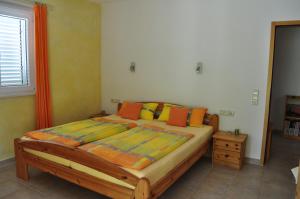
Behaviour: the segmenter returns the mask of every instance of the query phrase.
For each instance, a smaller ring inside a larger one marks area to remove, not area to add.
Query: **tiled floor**
[[[161,197],[161,199],[259,199],[293,199],[295,192],[295,186],[293,177],[290,171],[291,168],[297,165],[300,157],[300,142],[283,139],[279,136],[275,134],[273,141],[271,158],[268,164],[263,168],[252,165],[245,165],[241,171],[238,171],[221,167],[211,167],[211,162],[209,158],[203,158],[164,194]],[[41,198],[46,199],[65,199],[69,198],[76,199],[105,199],[105,197],[77,186],[55,177],[49,174],[41,173],[35,170],[31,170],[31,180],[28,182],[24,182],[15,178],[15,172],[14,163],[13,162],[0,166],[0,199],[29,199],[27,198],[37,199]]]

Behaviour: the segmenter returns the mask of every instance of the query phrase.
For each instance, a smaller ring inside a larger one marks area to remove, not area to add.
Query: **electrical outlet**
[[[234,111],[228,110],[220,110],[220,115],[225,116],[229,116],[234,117],[235,113]]]
[[[119,99],[111,99],[111,103],[120,103],[122,101]]]

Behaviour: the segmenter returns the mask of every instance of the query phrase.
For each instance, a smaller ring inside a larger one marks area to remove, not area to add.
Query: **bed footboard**
[[[147,178],[143,178],[141,179],[140,179],[135,190],[134,194],[134,198],[137,199],[150,199],[151,197],[151,188],[149,180]]]
[[[115,199],[150,199],[150,185],[148,180],[144,178],[141,179],[137,177],[117,166],[100,158],[94,156],[84,151],[74,148],[67,147],[47,142],[39,141],[24,141],[20,139],[15,139],[14,143],[15,145],[16,173],[17,177],[26,181],[29,180],[28,166],[34,167],[51,174],[88,189]],[[56,163],[34,155],[25,151],[24,148],[26,148],[44,152],[70,160],[104,173],[131,185],[136,189],[132,189],[106,181],[76,170],[72,168]]]
[[[26,181],[30,180],[29,179],[28,169],[28,165],[23,156],[22,151],[23,153],[23,148],[17,143],[19,143],[19,139],[15,139],[14,142],[15,157],[16,161],[16,175],[17,177]]]
[[[28,167],[31,166],[39,169],[78,185],[104,195],[114,199],[156,199],[182,175],[200,158],[204,155],[208,148],[209,140],[190,156],[183,161],[172,170],[162,179],[153,185],[152,186],[147,178],[139,178],[117,166],[98,157],[92,155],[84,151],[74,148],[67,147],[51,143],[38,141],[24,141],[16,138],[14,142],[15,146],[16,170],[17,177],[26,181],[29,180]],[[27,148],[39,151],[44,152],[70,160],[94,169],[111,176],[124,182],[132,185],[132,189],[100,179],[90,175],[45,159],[34,155],[25,151],[24,148]]]

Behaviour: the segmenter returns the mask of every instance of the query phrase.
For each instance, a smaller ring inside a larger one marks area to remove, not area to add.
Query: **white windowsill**
[[[1,92],[0,90],[0,98],[7,98],[16,97],[27,96],[31,96],[35,95],[35,90],[25,90],[27,91],[23,90],[25,91],[11,92]]]

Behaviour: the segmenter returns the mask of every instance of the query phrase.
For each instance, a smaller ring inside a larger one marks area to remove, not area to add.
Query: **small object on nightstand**
[[[245,147],[246,146],[247,134],[243,134],[235,135],[236,134],[221,132],[222,131],[215,133],[213,136],[213,164],[219,164],[227,166],[238,169],[241,169],[242,166],[244,161]]]
[[[90,116],[89,118],[102,117],[108,116],[110,115],[105,112],[105,111],[101,111],[101,112]]]
[[[240,134],[240,130],[239,129],[235,129],[234,132],[235,135],[239,135]]]

